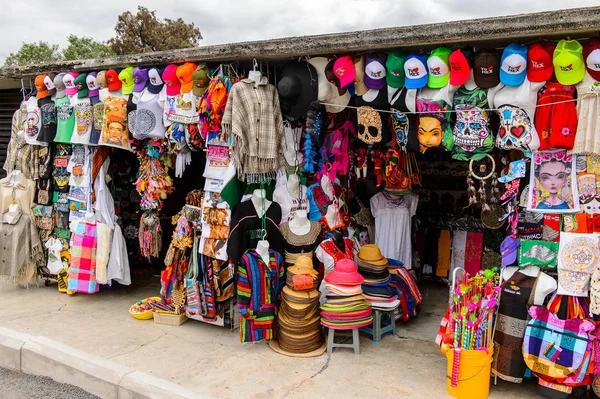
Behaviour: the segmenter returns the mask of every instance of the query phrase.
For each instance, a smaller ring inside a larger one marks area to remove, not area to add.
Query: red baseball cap
[[[583,49],[583,55],[586,63],[586,67],[587,71],[594,80],[600,81],[600,38],[594,38],[587,42]]]
[[[352,83],[354,80],[356,72],[355,69],[352,56],[348,55],[336,59],[334,63],[333,70],[334,73],[338,78],[340,82],[340,86],[344,87]]]
[[[453,52],[449,55],[450,71],[450,78],[449,83],[454,86],[461,86],[467,82],[470,76],[471,70],[471,65],[473,57],[472,51],[465,49],[458,49]]]
[[[174,96],[178,95],[181,91],[181,85],[179,80],[177,76],[177,72],[178,66],[173,64],[169,64],[165,69],[162,75],[162,79],[166,87],[166,93],[170,96]]]
[[[530,82],[545,82],[551,78],[554,70],[553,60],[554,44],[548,41],[536,42],[529,46],[527,58],[528,58],[527,77]]]
[[[120,80],[118,74],[115,70],[111,68],[105,74],[105,78],[107,82],[107,86],[109,91],[111,92],[120,90],[122,86],[122,82]]]

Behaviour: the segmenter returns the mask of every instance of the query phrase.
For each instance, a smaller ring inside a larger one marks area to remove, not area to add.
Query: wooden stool
[[[342,344],[334,342],[334,337],[336,330],[329,328],[328,337],[327,351],[328,355],[331,355],[333,348],[350,348],[354,349],[354,354],[360,354],[359,332],[358,328],[352,329],[352,337],[353,341],[352,344]],[[341,332],[345,332],[349,330],[338,330],[338,334]]]
[[[386,333],[391,332],[394,336],[396,335],[395,324],[394,310],[388,311],[379,310],[373,309],[373,322],[371,327],[364,327],[359,330],[372,336],[373,342],[377,343],[381,342],[381,336]],[[389,317],[389,323],[383,324],[382,319],[384,315]]]

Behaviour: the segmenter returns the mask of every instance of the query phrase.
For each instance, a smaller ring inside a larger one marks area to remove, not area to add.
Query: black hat
[[[288,119],[295,120],[305,116],[312,102],[316,101],[318,88],[317,81],[317,74],[316,70],[312,65],[305,61],[298,62],[290,62],[284,65],[282,71],[282,76],[277,85],[282,113]]]

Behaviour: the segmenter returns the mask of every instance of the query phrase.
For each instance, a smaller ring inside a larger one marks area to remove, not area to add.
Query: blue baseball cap
[[[500,80],[504,85],[511,86],[519,86],[525,81],[527,69],[528,49],[526,45],[522,45],[515,43],[511,43],[505,48],[501,59]]]
[[[428,54],[416,54],[412,53],[408,55],[404,64],[405,78],[405,87],[408,89],[419,89],[425,87],[428,82],[428,71],[427,62]]]

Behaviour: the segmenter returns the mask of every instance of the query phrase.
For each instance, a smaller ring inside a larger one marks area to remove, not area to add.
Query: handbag
[[[39,179],[36,186],[36,191],[35,196],[34,203],[40,205],[52,205],[52,194],[50,180],[48,179]]]
[[[192,253],[192,259],[186,275],[185,283],[185,287],[187,299],[185,307],[186,311],[189,315],[199,315],[202,313],[201,306],[200,293],[198,281],[198,247],[199,237],[195,237]]]
[[[532,306],[528,311],[532,319],[527,323],[522,350],[525,363],[536,374],[553,378],[566,378],[575,373],[587,372],[586,360],[589,364],[592,342],[589,333],[595,329],[594,323],[577,318],[562,320],[546,308],[539,306]]]

